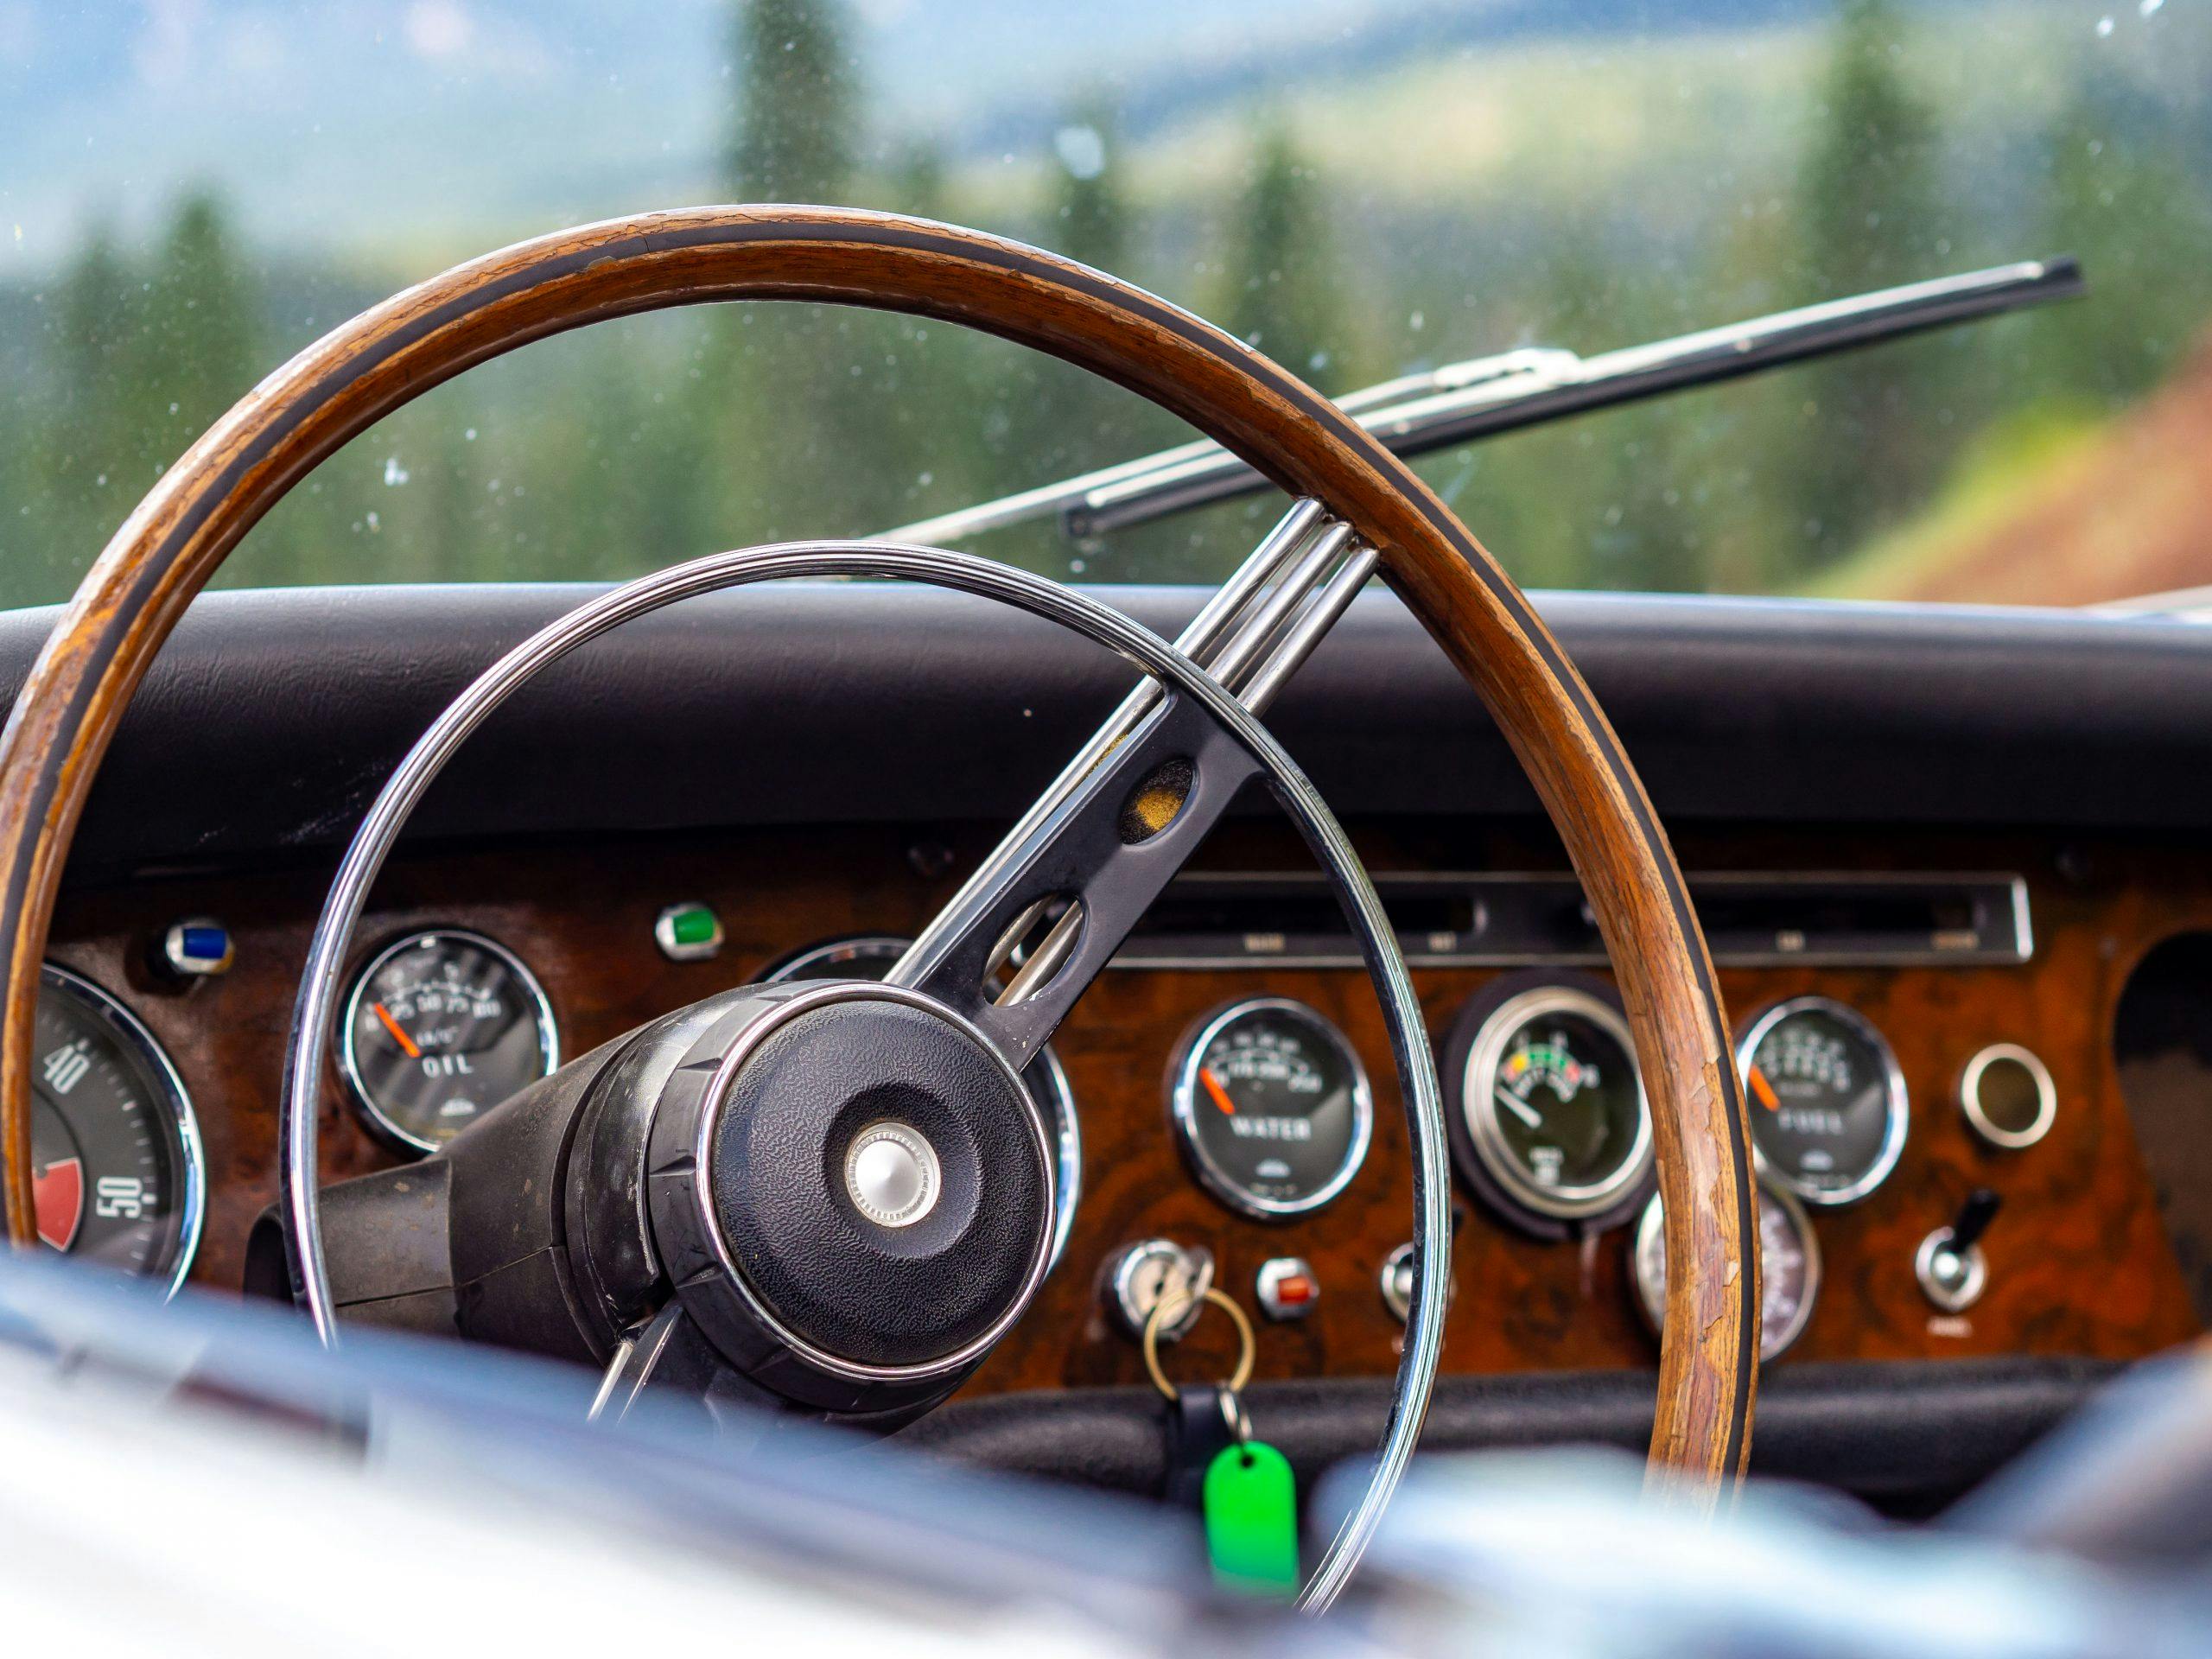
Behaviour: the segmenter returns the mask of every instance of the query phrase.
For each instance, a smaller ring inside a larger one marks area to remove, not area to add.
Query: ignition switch
[[[1164,1340],[1178,1340],[1192,1327],[1203,1308],[1205,1294],[1213,1283],[1215,1263],[1211,1252],[1202,1247],[1185,1248],[1166,1238],[1150,1238],[1128,1245],[1109,1264],[1103,1284],[1105,1301],[1126,1335],[1140,1340],[1154,1308],[1164,1300],[1182,1303],[1182,1311],[1163,1321],[1159,1332]]]

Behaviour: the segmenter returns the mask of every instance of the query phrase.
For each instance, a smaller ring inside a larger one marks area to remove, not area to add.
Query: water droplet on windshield
[[[2108,38],[2113,32],[2115,25],[2113,18],[2108,15],[2101,18],[2095,27],[2095,32],[2100,38]]]
[[[410,475],[408,470],[394,457],[387,457],[383,470],[383,481],[388,486],[398,486],[408,482]]]
[[[1060,128],[1053,137],[1054,150],[1069,175],[1081,181],[1095,180],[1103,173],[1106,161],[1103,138],[1096,128],[1088,124],[1074,124]]]

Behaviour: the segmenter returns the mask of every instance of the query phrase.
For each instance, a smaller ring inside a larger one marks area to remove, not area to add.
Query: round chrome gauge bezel
[[[1171,1071],[1168,1107],[1177,1141],[1193,1174],[1205,1190],[1231,1210],[1255,1219],[1277,1220],[1313,1213],[1340,1195],[1362,1169],[1373,1136],[1372,1090],[1365,1066],[1350,1040],[1333,1021],[1307,1003],[1288,997],[1266,995],[1243,998],[1227,1003],[1200,1020],[1179,1046]],[[1252,1193],[1212,1159],[1197,1131],[1198,1073],[1205,1053],[1223,1030],[1255,1013],[1283,1013],[1310,1027],[1334,1048],[1352,1079],[1353,1132],[1339,1169],[1321,1186],[1294,1200],[1268,1199]]]
[[[1067,1248],[1082,1191],[1083,1166],[1081,1135],[1075,1098],[1065,1071],[1049,1043],[1042,1047],[1022,1074],[1026,1083],[1033,1071],[1040,1077],[1055,1127],[1057,1207],[1054,1232],[1046,1271],[1055,1268]],[[836,976],[822,971],[855,963],[895,962],[910,946],[912,940],[892,935],[855,935],[830,939],[792,953],[773,963],[760,977],[760,983],[781,983],[810,976]]]
[[[1809,994],[1789,999],[1766,1008],[1752,1020],[1738,1043],[1734,1058],[1747,1091],[1753,1060],[1761,1042],[1774,1027],[1798,1013],[1818,1012],[1847,1027],[1878,1054],[1883,1068],[1886,1115],[1883,1140],[1874,1161],[1857,1180],[1844,1187],[1817,1189],[1771,1165],[1753,1133],[1751,1139],[1755,1167],[1761,1175],[1803,1202],[1828,1209],[1856,1203],[1878,1188],[1897,1168],[1908,1135],[1910,1102],[1904,1077],[1892,1047],[1879,1029],[1857,1010],[1833,998]],[[1747,1098],[1756,1130],[1756,1114],[1762,1109],[1756,1098]]]
[[[1760,1204],[1772,1204],[1793,1228],[1805,1259],[1804,1287],[1789,1322],[1778,1334],[1764,1326],[1763,1319],[1760,1360],[1763,1364],[1780,1358],[1797,1341],[1808,1324],[1821,1289],[1823,1268],[1819,1241],[1809,1214],[1790,1191],[1770,1179],[1759,1182],[1757,1195]],[[1647,1263],[1658,1248],[1663,1247],[1663,1204],[1656,1192],[1646,1205],[1636,1227],[1630,1261],[1630,1274],[1639,1307],[1655,1335],[1664,1327],[1665,1280],[1647,1271]]]
[[[2057,1116],[2057,1099],[2055,1081],[2046,1064],[2034,1052],[2020,1044],[2005,1042],[1987,1045],[1974,1055],[1962,1072],[1959,1087],[1959,1102],[1962,1114],[1977,1135],[1991,1146],[2005,1150],[2021,1150],[2037,1144],[2048,1135]],[[2037,1090],[2037,1109],[2034,1121],[2023,1129],[2009,1130],[1993,1122],[1980,1097],[1980,1084],[1990,1065],[2000,1060],[2009,1060],[2028,1071]]]
[[[84,1007],[145,1063],[165,1097],[162,1103],[176,1130],[180,1150],[180,1218],[175,1262],[168,1270],[165,1297],[173,1297],[182,1285],[195,1258],[204,1224],[207,1186],[207,1162],[193,1103],[177,1069],[153,1033],[121,1001],[81,974],[48,961],[41,965],[41,986],[77,996]]]
[[[1459,1076],[1459,1110],[1471,1143],[1484,1170],[1512,1201],[1548,1219],[1580,1222],[1611,1211],[1649,1179],[1655,1159],[1653,1120],[1628,1024],[1618,1010],[1603,998],[1573,984],[1536,985],[1508,997],[1484,1018]],[[1514,1033],[1530,1020],[1552,1013],[1573,1014],[1598,1026],[1618,1042],[1635,1076],[1638,1115],[1637,1133],[1625,1161],[1602,1182],[1548,1188],[1532,1179],[1507,1145],[1488,1079],[1494,1076]]]
[[[381,968],[406,950],[419,948],[427,941],[458,941],[497,957],[528,995],[537,1013],[540,1051],[546,1076],[559,1068],[561,1047],[558,1026],[550,998],[535,974],[512,950],[485,934],[464,927],[439,925],[412,929],[392,939],[369,957],[353,976],[341,1011],[339,1065],[356,1113],[376,1135],[399,1148],[426,1154],[437,1152],[448,1143],[424,1138],[402,1127],[377,1103],[361,1075],[356,1052],[356,1027],[363,996]]]

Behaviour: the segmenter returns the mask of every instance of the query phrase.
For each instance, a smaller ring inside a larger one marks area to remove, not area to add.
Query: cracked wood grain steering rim
[[[1718,985],[1678,868],[1632,767],[1588,690],[1514,582],[1439,499],[1333,404],[1223,332],[1137,289],[1017,243],[925,221],[843,209],[722,207],[645,214],[559,232],[484,257],[402,293],[329,334],[265,379],[180,458],[119,529],[64,613],[0,734],[0,935],[8,941],[0,1053],[0,1141],[10,1237],[34,1241],[29,1141],[33,1030],[41,963],[67,853],[95,774],[129,700],[180,616],[245,531],[312,467],[375,421],[461,370],[534,340],[601,320],[707,301],[779,299],[856,304],[969,326],[1055,355],[1137,391],[1223,444],[1295,496],[1316,497],[1382,553],[1382,572],[1484,699],[1568,849],[1615,965],[1651,1104],[1670,1263],[1651,1462],[1662,1491],[1706,1505],[1731,1488],[1746,1464],[1756,1387],[1758,1307],[1749,1131]]]

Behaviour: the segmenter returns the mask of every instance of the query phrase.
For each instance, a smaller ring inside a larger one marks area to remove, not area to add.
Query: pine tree
[[[1287,128],[1279,122],[1269,124],[1258,137],[1249,188],[1238,214],[1226,313],[1230,328],[1268,356],[1300,375],[1325,386],[1334,378],[1329,366],[1344,346],[1341,286],[1334,265],[1328,213],[1319,175],[1298,155]]]
[[[2120,116],[2124,93],[2087,78],[2054,121],[2048,140],[2050,179],[2045,213],[2047,247],[2080,257],[2094,284],[2092,303],[2065,307],[2033,320],[2045,391],[2080,403],[2110,407],[2138,397],[2166,374],[2204,320],[2202,289],[2180,276],[2212,265],[2212,218],[2184,169]]]
[[[943,219],[949,216],[949,191],[946,164],[941,149],[927,141],[917,140],[906,145],[891,177],[892,211],[928,219]]]
[[[1093,375],[1026,352],[1009,364],[991,394],[1013,414],[997,474],[1009,488],[1125,459],[1165,441],[1141,398]],[[1103,95],[1090,94],[1074,102],[1063,115],[1050,141],[1050,217],[1033,238],[1072,259],[1117,276],[1129,279],[1133,224],[1124,195],[1124,171],[1112,107]],[[1050,574],[1066,574],[1067,549],[1056,537],[1022,556]]]
[[[1904,79],[1904,26],[1888,0],[1844,0],[1816,107],[1817,125],[1802,173],[1796,285],[1801,301],[1810,302],[1939,274],[1948,247],[1942,232],[1937,120]],[[1791,474],[1800,536],[1796,566],[1813,569],[1855,550],[1867,536],[1923,499],[1945,447],[1933,442],[1939,385],[1927,345],[1844,355],[1806,371]]]
[[[220,201],[207,192],[194,192],[179,201],[156,258],[150,282],[141,376],[146,394],[164,408],[175,407],[159,434],[165,461],[183,449],[257,380],[256,286],[235,247]]]
[[[832,0],[751,0],[736,9],[734,33],[741,88],[727,155],[727,179],[738,200],[832,204],[848,199],[856,167],[858,78],[843,10]]]
[[[1128,245],[1128,215],[1122,194],[1119,148],[1111,108],[1103,99],[1093,98],[1078,105],[1054,137],[1056,214],[1050,237],[1051,246],[1070,257],[1115,275],[1123,275]]]
[[[700,385],[702,427],[712,434],[715,454],[702,480],[709,533],[720,542],[872,530],[896,498],[895,486],[855,460],[878,453],[888,417],[880,388],[870,385],[869,369],[895,354],[896,323],[840,308],[749,304],[723,308],[710,324]],[[738,0],[732,25],[739,73],[726,158],[728,188],[737,200],[837,205],[855,199],[864,112],[848,12],[836,0]]]

